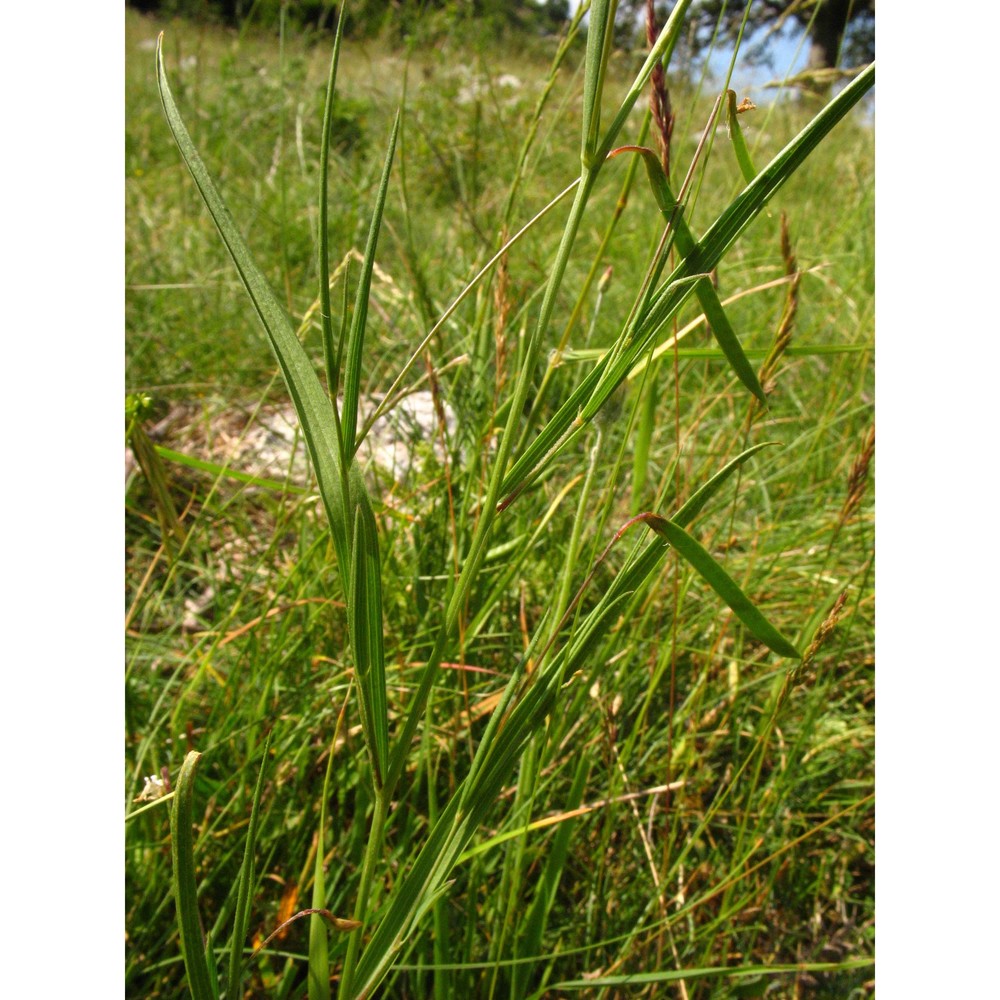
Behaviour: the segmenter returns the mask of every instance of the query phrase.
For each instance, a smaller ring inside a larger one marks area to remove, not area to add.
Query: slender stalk
[[[638,168],[638,159],[634,157],[629,161],[612,217],[607,226],[598,249],[594,254],[591,266],[581,288],[570,316],[564,328],[550,362],[546,369],[521,435],[521,443],[526,442],[537,413],[546,397],[555,371],[561,362],[570,334],[579,321],[590,290],[605,258],[606,251],[626,207]],[[652,117],[647,109],[639,134],[638,143],[644,143]]]
[[[505,469],[511,453],[517,424],[526,400],[534,367],[538,359],[544,334],[549,326],[557,295],[597,172],[592,168],[583,172],[549,279],[538,320],[527,347],[525,361],[518,375],[505,429],[500,438],[479,521],[445,614],[445,618],[427,662],[422,670],[420,682],[408,708],[406,720],[390,759],[385,781],[386,795],[391,798],[407,757],[411,741],[418,725],[449,641],[455,633],[460,614],[482,562],[491,530],[497,514],[496,508]]]
[[[363,425],[360,437],[365,438],[374,424],[386,411],[395,399],[407,375],[420,358],[434,337],[455,312],[462,303],[490,272],[493,267],[530,229],[553,209],[572,191],[577,188],[580,182],[579,178],[571,183],[552,199],[498,250],[465,287],[430,329],[402,368],[385,394],[382,401]]]
[[[389,798],[384,789],[376,789],[374,810],[363,860],[359,886],[355,904],[354,919],[361,925],[351,933],[342,971],[338,994],[338,998],[349,998],[354,996],[352,991],[354,975],[360,951],[361,940],[365,930],[365,921],[369,917],[368,905],[377,865],[381,859],[382,850]]]
[[[356,907],[356,919],[362,920],[366,912],[368,894],[376,860],[381,855],[382,833],[386,816],[386,805],[391,799],[406,762],[411,742],[422,717],[446,649],[456,630],[460,614],[483,560],[492,526],[497,516],[497,504],[505,470],[513,445],[517,423],[525,403],[535,365],[539,356],[544,335],[549,327],[557,296],[599,167],[583,170],[558,249],[536,326],[527,346],[525,359],[516,382],[506,427],[500,439],[480,518],[473,535],[467,555],[447,608],[444,622],[436,637],[430,657],[422,670],[418,688],[411,700],[402,730],[391,753],[383,787],[376,792],[376,815],[371,827],[372,835],[366,845],[361,884]],[[359,931],[352,935],[345,963],[340,996],[349,997],[361,938]]]
[[[198,907],[193,827],[194,775],[202,754],[192,751],[187,754],[177,780],[176,794],[170,811],[170,824],[173,871],[172,889],[175,902],[180,942],[189,987],[194,1000],[212,1000],[214,990],[206,958],[205,938]]]

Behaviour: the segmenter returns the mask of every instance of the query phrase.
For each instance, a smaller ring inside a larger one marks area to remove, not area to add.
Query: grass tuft
[[[453,41],[427,25],[419,46],[337,38],[334,50],[286,30],[279,41],[176,21],[153,56],[160,25],[127,9],[127,361],[126,599],[127,993],[174,997],[666,995],[873,995],[873,386],[872,127],[859,109],[875,70],[861,73],[816,114],[790,100],[754,110],[673,63],[689,4],[677,3],[637,66],[613,49],[612,3],[594,1],[544,56],[536,43],[515,56],[469,26]],[[276,432],[290,398],[296,429]]]

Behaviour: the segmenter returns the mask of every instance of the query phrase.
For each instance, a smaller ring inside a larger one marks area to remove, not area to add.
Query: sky
[[[763,39],[763,35],[744,41],[741,56],[737,64],[733,80],[740,95],[753,91],[753,97],[756,103],[769,103],[776,91],[762,89],[764,84],[773,80],[793,76],[805,68],[808,56],[808,41],[803,31],[796,24],[791,24],[766,40],[772,64],[754,64],[744,55]],[[709,68],[720,81],[724,78],[733,54],[733,46],[717,48],[709,58]],[[571,11],[575,11],[581,4],[583,0],[570,0]]]
[[[766,40],[772,64],[755,64],[746,57],[746,53],[758,44],[756,39],[744,45],[735,71],[734,82],[738,83],[738,89],[753,90],[755,101],[769,100],[769,94],[775,94],[776,90],[762,90],[764,84],[793,76],[805,69],[809,50],[808,41],[802,29],[791,29],[776,33]],[[709,58],[709,68],[722,79],[732,58],[733,48],[716,50]]]

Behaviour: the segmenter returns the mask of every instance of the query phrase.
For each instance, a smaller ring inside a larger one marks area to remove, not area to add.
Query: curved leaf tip
[[[676,550],[716,592],[721,597],[752,635],[773,651],[781,655],[801,660],[802,655],[766,618],[753,602],[745,595],[738,585],[704,547],[675,522],[651,512],[639,516],[655,532],[673,546]]]

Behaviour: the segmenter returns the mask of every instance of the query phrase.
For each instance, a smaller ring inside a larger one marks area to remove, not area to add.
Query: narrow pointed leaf
[[[726,94],[727,102],[727,124],[734,151],[743,176],[747,183],[752,182],[757,174],[739,122],[739,113],[736,103],[736,93],[729,89]],[[751,111],[754,106],[750,105]]]
[[[693,967],[627,974],[595,976],[546,984],[544,992],[532,994],[528,1000],[536,1000],[543,996],[562,995],[578,991],[585,995],[595,995],[598,987],[622,987],[635,993],[644,986],[683,980],[722,979],[755,979],[762,976],[777,976],[807,972],[830,972],[865,968],[873,965],[873,960],[861,958],[835,963],[814,963],[751,965],[737,966]],[[731,982],[726,989],[713,995],[738,996]],[[765,995],[762,985],[760,992],[746,995]]]
[[[243,861],[238,882],[236,910],[229,959],[229,981],[227,997],[242,997],[242,952],[249,928],[251,895],[255,884],[254,855],[259,817],[259,810],[271,739],[270,731],[265,740],[262,759],[252,803]]]
[[[701,279],[696,283],[695,290],[711,331],[734,372],[747,389],[761,402],[766,404],[766,396],[724,309],[715,287],[709,279]],[[694,252],[697,244],[684,216],[683,207],[678,205],[658,156],[649,147],[622,147],[622,151],[632,151],[640,155],[646,168],[648,180],[658,206],[665,219],[674,227],[676,245],[681,254],[686,256]]]
[[[311,491],[290,482],[266,478],[236,470],[225,465],[205,460],[170,449],[162,445],[154,445],[155,451],[162,458],[188,468],[205,472],[220,478],[226,478],[258,488],[296,495],[305,495]]]
[[[206,964],[209,975],[209,985],[212,992],[212,1000],[220,1000],[219,985],[220,980],[216,958],[215,948],[213,944],[211,932],[206,935],[204,952]]]
[[[346,352],[344,377],[343,430],[343,440],[349,456],[353,456],[356,445],[355,438],[358,420],[358,406],[360,395],[361,365],[367,322],[367,314],[372,274],[380,229],[388,190],[388,185],[400,124],[400,115],[397,111],[391,134],[372,217],[356,296],[354,312]]]
[[[700,487],[676,513],[673,518],[674,523],[685,528],[689,525],[718,491],[728,478],[745,462],[751,457],[765,448],[777,446],[778,442],[762,442],[746,450],[729,462],[707,482]]]
[[[198,908],[194,855],[193,817],[194,775],[201,754],[191,750],[183,763],[178,778],[170,815],[172,866],[172,886],[176,909],[181,948],[189,987],[194,1000],[212,1000],[214,994],[205,955],[205,941]]]
[[[153,497],[157,517],[160,523],[164,544],[171,559],[184,547],[185,533],[174,506],[165,469],[158,450],[149,437],[140,421],[136,420],[127,437],[137,462],[145,477]]]
[[[507,470],[499,493],[508,497],[543,461],[548,461],[574,438],[568,431],[582,417],[587,420],[603,406],[645,352],[661,327],[676,313],[691,291],[691,283],[682,281],[697,275],[710,273],[773,196],[816,147],[875,84],[874,62],[839,94],[793,139],[731,204],[677,267],[654,297],[652,304],[639,323],[628,335],[628,345],[608,367],[596,366]]]
[[[257,265],[194,145],[173,99],[164,67],[161,35],[157,45],[156,62],[159,89],[165,116],[184,160],[210,212],[270,341],[298,415],[329,519],[342,575],[346,577],[349,555],[349,543],[343,482],[340,465],[340,449],[332,404],[295,333],[290,321]]]
[[[349,459],[347,476],[341,463],[342,445],[350,440],[346,431],[340,436],[336,412],[288,318],[258,267],[192,142],[172,96],[163,63],[161,35],[157,50],[157,71],[161,97],[168,123],[183,157],[205,201],[267,333],[293,401],[311,457],[330,524],[345,594],[358,596],[366,610],[358,615],[353,600],[347,600],[352,644],[364,644],[363,653],[355,659],[364,664],[373,685],[380,678],[383,684],[380,713],[376,695],[369,689],[366,735],[376,774],[383,774],[387,725],[384,721],[384,668],[382,664],[380,584],[372,582],[371,563],[378,564],[377,539],[374,529],[374,518],[364,482],[354,457]],[[367,556],[359,591],[352,565],[355,511],[364,510],[361,551]],[[381,191],[368,249],[373,256],[385,193]],[[364,319],[356,315],[357,335],[352,334],[352,345],[363,336]],[[359,360],[352,380],[357,393]],[[383,178],[384,182],[391,160],[391,149]],[[366,262],[370,279],[371,261]],[[344,379],[350,385],[351,374]]]
[[[336,354],[333,337],[330,292],[329,235],[328,217],[329,203],[329,155],[333,118],[335,85],[345,19],[341,10],[337,17],[337,26],[330,66],[324,107],[323,126],[320,148],[320,184],[318,242],[319,247],[320,311],[327,379],[328,392],[334,404],[338,394],[339,364]],[[346,287],[348,278],[345,274],[344,282]]]
[[[536,883],[534,897],[525,922],[524,939],[519,953],[528,955],[542,954],[543,938],[549,917],[555,903],[559,886],[570,857],[571,838],[578,824],[577,820],[571,819],[560,824],[552,839],[541,874]],[[585,755],[581,754],[572,786],[561,806],[565,812],[571,812],[581,805],[592,765]],[[530,968],[526,964],[512,968],[513,996],[527,996]]]
[[[376,787],[382,788],[388,755],[388,729],[382,625],[382,601],[379,557],[375,519],[362,483],[357,490],[352,476],[352,500],[355,504],[354,527],[352,550],[352,584],[348,602],[349,620],[355,657],[356,677],[361,705],[364,735],[371,759]]]
[[[722,598],[751,633],[769,648],[781,655],[801,659],[801,655],[796,649],[764,616],[707,550],[679,525],[661,516],[650,514],[644,519],[651,529],[671,544],[677,551]]]

